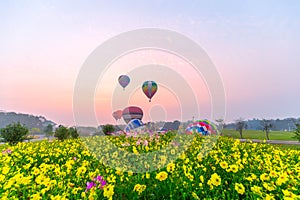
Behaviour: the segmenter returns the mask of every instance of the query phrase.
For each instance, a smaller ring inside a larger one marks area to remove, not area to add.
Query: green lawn
[[[291,137],[295,136],[293,132],[275,131],[271,131],[269,134],[270,141],[271,140],[281,140],[296,141],[296,139]],[[243,138],[246,139],[258,139],[262,140],[266,139],[266,133],[260,130],[244,130],[243,133]],[[238,131],[234,130],[232,130],[224,129],[222,132],[224,136],[226,136],[234,138],[240,138],[240,135]]]

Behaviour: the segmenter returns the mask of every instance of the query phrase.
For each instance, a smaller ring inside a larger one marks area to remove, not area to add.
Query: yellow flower
[[[220,165],[222,169],[227,169],[228,167],[228,163],[225,161],[223,161],[218,164]]]
[[[168,176],[167,172],[163,171],[161,172],[156,175],[156,179],[161,180],[159,181],[163,181],[166,180]]]
[[[239,183],[235,183],[235,189],[239,194],[243,195],[245,192],[245,186],[244,188],[243,184]]]
[[[272,177],[276,177],[277,176],[277,172],[273,170],[271,172],[270,170],[269,176]]]
[[[200,180],[203,184],[204,182],[204,178],[202,174],[200,177]]]
[[[8,173],[10,169],[9,167],[5,166],[2,168],[2,174],[4,174],[4,175]]]
[[[106,185],[105,185],[103,189],[103,196],[106,197],[111,200],[113,195],[114,195],[114,186],[110,184]]]
[[[259,195],[262,195],[261,188],[262,187],[256,186],[252,186],[251,189],[252,192]]]
[[[266,183],[263,183],[263,187],[267,189],[268,191],[272,191],[276,189],[274,185]]]
[[[173,173],[175,169],[175,164],[173,163],[169,163],[167,166],[167,171],[171,173]]]
[[[5,176],[1,174],[0,175],[0,183],[4,181],[5,180]]]
[[[280,186],[284,183],[288,181],[288,175],[285,173],[281,173],[283,174],[280,174],[276,181],[276,184]]]
[[[192,197],[197,200],[201,200],[200,199],[196,193],[194,192],[192,192]]]
[[[38,200],[42,199],[42,198],[38,192],[37,194],[33,194],[31,197],[32,200]]]
[[[238,172],[238,166],[236,165],[230,165],[230,168],[225,171],[229,171],[230,172],[231,171],[235,173]]]
[[[146,185],[144,185],[136,184],[133,190],[133,191],[137,191],[139,195],[146,189]]]
[[[266,194],[265,200],[275,200],[274,196],[272,195]]]
[[[270,180],[269,175],[266,173],[264,173],[260,175],[261,182],[262,181],[266,181]]]
[[[147,171],[146,176],[146,178],[149,179],[150,177],[150,175]]]
[[[217,173],[213,173],[215,174],[212,174],[210,180],[208,182],[209,185],[219,186],[221,183],[221,178]]]

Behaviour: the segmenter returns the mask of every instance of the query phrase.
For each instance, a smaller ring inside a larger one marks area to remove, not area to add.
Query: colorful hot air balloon
[[[149,102],[151,102],[151,99],[157,91],[158,88],[156,83],[153,81],[147,81],[143,83],[142,88],[143,91],[145,95],[149,98]]]
[[[128,123],[133,119],[137,119],[141,120],[143,116],[143,112],[141,108],[134,106],[128,106],[130,107],[126,107],[122,112],[122,116],[125,122]]]
[[[210,135],[214,135],[218,134],[218,130],[216,126],[211,122],[207,120],[198,120],[188,125],[188,127],[186,129],[186,133],[189,134],[198,133],[204,136]]]
[[[113,112],[112,116],[114,117],[116,121],[122,118],[122,110],[118,110],[114,112]]]
[[[143,127],[144,127],[144,125],[142,121],[138,119],[134,119],[130,121],[129,122],[125,128],[124,131],[127,132],[134,131]]]
[[[123,87],[123,91],[124,90],[126,86],[130,83],[130,78],[126,75],[122,75],[120,76],[119,76],[118,80],[119,84]]]

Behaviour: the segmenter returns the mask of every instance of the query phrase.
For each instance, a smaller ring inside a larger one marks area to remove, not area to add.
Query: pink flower
[[[87,184],[85,192],[86,192],[92,188],[97,186],[96,185],[94,182],[93,182],[87,182]]]
[[[146,140],[144,140],[144,146],[148,146],[148,141]]]

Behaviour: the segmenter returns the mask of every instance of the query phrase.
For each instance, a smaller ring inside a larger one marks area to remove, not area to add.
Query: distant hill
[[[271,122],[273,127],[272,126],[271,130],[278,131],[292,131],[296,129],[295,123],[299,122],[299,118],[287,118],[285,119],[271,119],[270,122]],[[250,120],[245,120],[247,127],[248,130],[262,130],[262,120],[260,119],[252,119]],[[225,129],[236,129],[236,124],[234,123],[229,123],[225,125]]]
[[[46,117],[41,116],[37,116],[26,114],[11,112],[0,112],[0,128],[2,128],[8,125],[8,124],[20,122],[22,124],[23,124],[30,129],[34,128],[38,128],[41,130],[43,130],[48,124],[52,124],[54,126],[57,124],[45,118]]]

